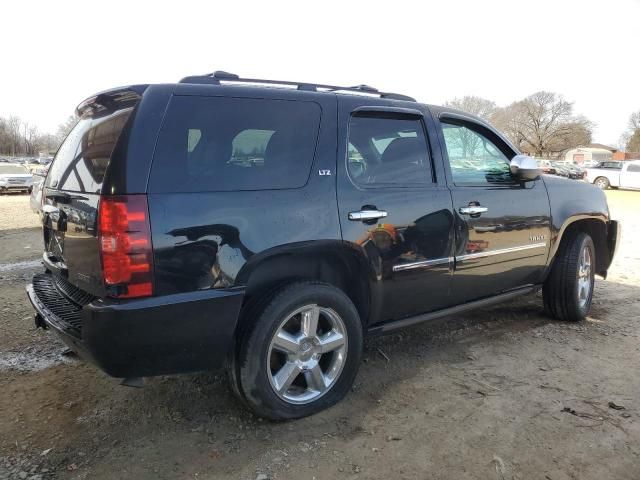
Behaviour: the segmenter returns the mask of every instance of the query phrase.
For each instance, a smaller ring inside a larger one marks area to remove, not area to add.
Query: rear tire
[[[609,188],[610,184],[609,180],[605,177],[597,177],[594,181],[594,185],[595,185],[602,190],[605,190]]]
[[[591,237],[583,232],[577,232],[562,240],[560,247],[548,277],[543,286],[544,309],[547,314],[555,319],[571,321],[579,321],[584,319],[590,311],[593,294],[594,282],[594,274],[596,265],[595,248]]]
[[[281,288],[255,311],[239,341],[238,353],[231,373],[234,389],[243,399],[246,405],[259,415],[274,420],[294,419],[310,415],[332,406],[344,397],[351,387],[357,373],[361,359],[363,338],[361,322],[357,311],[350,299],[339,289],[330,285],[314,281],[292,283]]]

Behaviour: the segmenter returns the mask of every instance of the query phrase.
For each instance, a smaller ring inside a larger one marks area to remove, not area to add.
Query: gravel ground
[[[474,479],[640,479],[640,341],[640,255],[632,243],[640,231],[636,205],[640,200],[640,192],[608,191],[613,216],[624,222],[623,242],[607,281],[597,280],[593,311],[587,321],[576,324],[555,322],[541,314],[541,297],[532,295],[510,303],[431,323],[367,342],[363,364],[352,392],[339,405],[308,419],[282,423],[263,422],[241,408],[229,392],[223,374],[211,373],[151,378],[144,389],[127,389],[87,364],[63,355],[64,348],[52,334],[34,329],[24,286],[38,267],[41,237],[36,216],[29,211],[27,195],[0,197],[0,332],[0,478],[108,479],[113,478],[164,479],[344,478],[349,479],[391,478]]]

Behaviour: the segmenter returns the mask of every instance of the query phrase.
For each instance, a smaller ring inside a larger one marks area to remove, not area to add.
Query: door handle
[[[348,213],[348,219],[352,221],[368,221],[375,220],[386,217],[389,214],[385,211],[381,210],[372,210],[366,209],[368,210],[363,210],[351,212]]]
[[[478,215],[482,213],[484,213],[488,211],[488,207],[476,206],[469,206],[467,207],[460,207],[459,209],[459,213],[465,215]]]

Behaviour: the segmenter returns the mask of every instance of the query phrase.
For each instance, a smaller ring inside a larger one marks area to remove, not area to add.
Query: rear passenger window
[[[433,182],[431,164],[422,121],[419,117],[410,115],[384,114],[374,114],[368,113],[353,116],[350,123],[347,162],[349,174],[355,183],[363,186],[424,184]]]
[[[160,135],[153,162],[150,180],[150,192],[183,192],[253,190],[298,188],[305,185],[308,179],[314,155],[321,114],[320,108],[316,103],[295,101],[212,97],[177,96],[172,99]]]

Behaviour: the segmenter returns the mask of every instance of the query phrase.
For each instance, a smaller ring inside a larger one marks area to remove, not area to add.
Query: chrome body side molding
[[[447,264],[453,263],[454,259],[453,257],[445,257],[443,258],[433,259],[397,265],[393,266],[393,272],[425,268]]]
[[[402,264],[393,266],[393,272],[397,272],[416,269],[420,269],[433,267],[446,264],[451,264],[455,262],[462,261],[484,258],[492,256],[507,254],[522,251],[536,249],[546,249],[547,245],[545,241],[537,243],[501,249],[491,250],[462,255],[454,257],[446,257]]]
[[[547,245],[546,242],[541,242],[532,244],[500,249],[478,252],[462,255],[456,257],[456,261],[461,261],[484,258],[492,256],[512,253],[526,250],[537,249],[541,249],[546,248]]]

